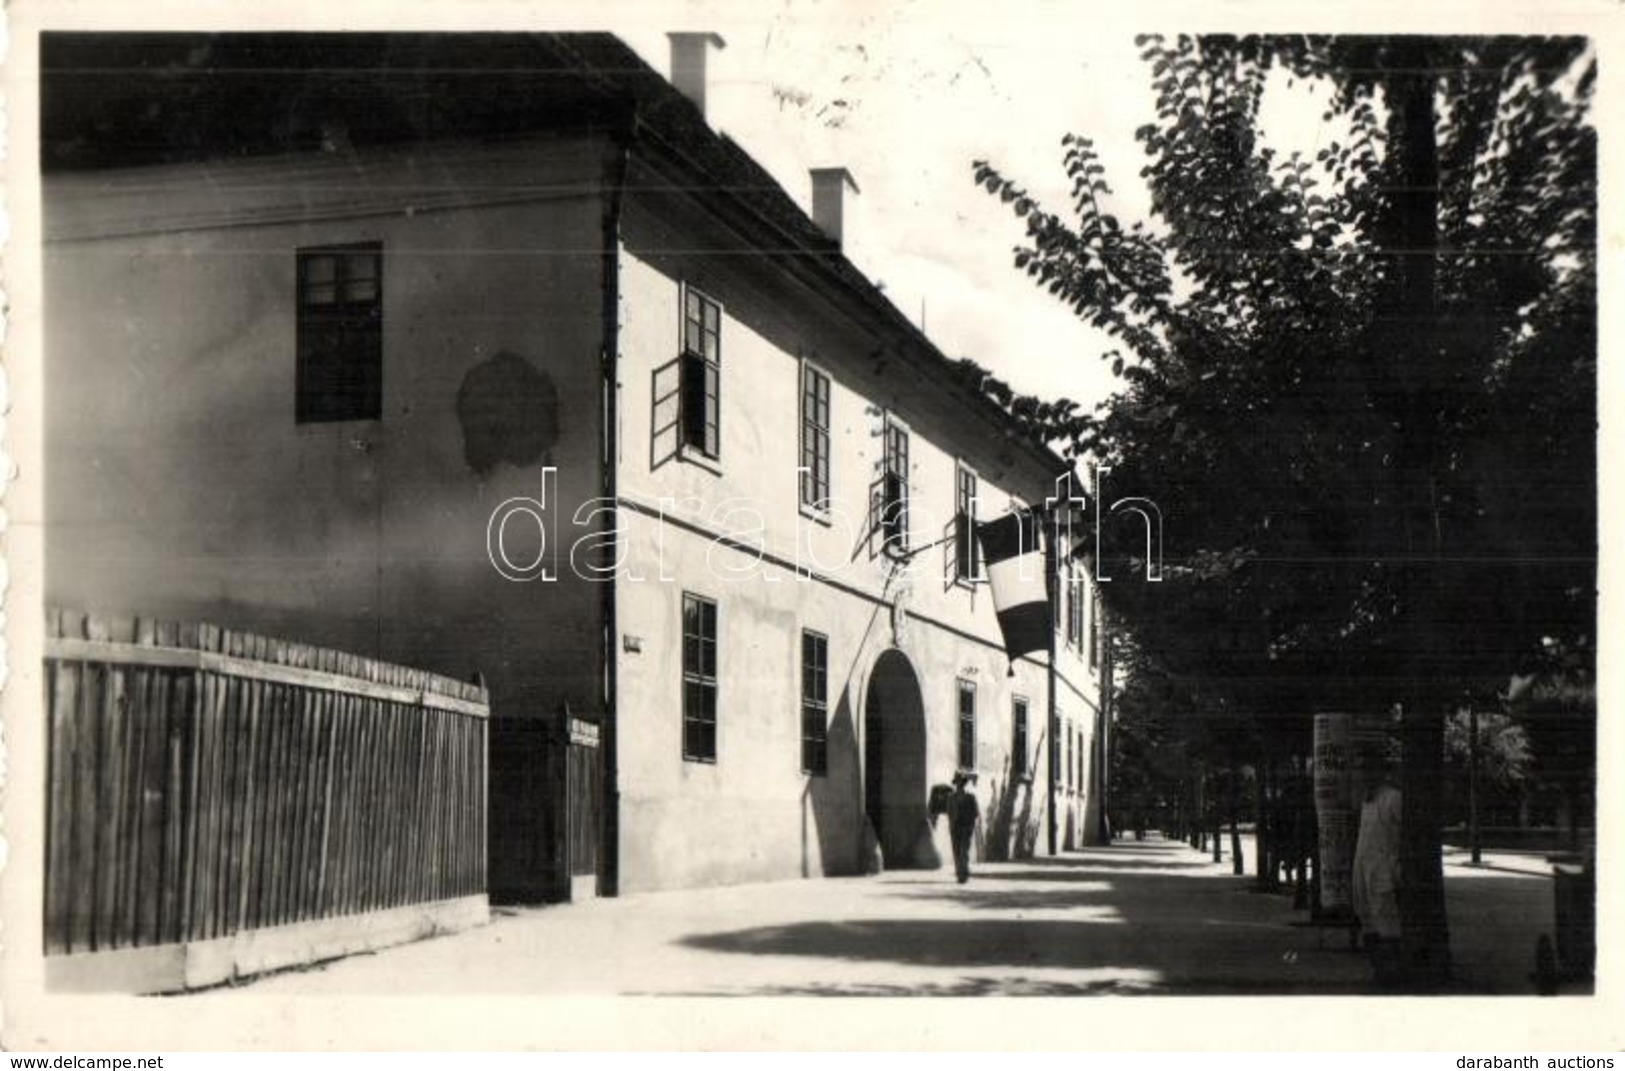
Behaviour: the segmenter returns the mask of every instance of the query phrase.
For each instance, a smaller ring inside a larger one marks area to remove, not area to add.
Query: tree
[[[1595,619],[1595,137],[1587,119],[1595,61],[1581,38],[1140,38],[1156,96],[1158,120],[1139,129],[1154,218],[1124,226],[1106,207],[1112,193],[1089,138],[1067,135],[1062,160],[1073,189],[1072,221],[1046,211],[1022,186],[981,160],[975,178],[1008,203],[1027,229],[1014,264],[1122,346],[1106,355],[1125,386],[1096,414],[990,391],[1037,431],[1104,466],[1179,517],[1164,585],[1107,584],[1114,614],[1170,676],[1262,715],[1267,741],[1299,733],[1312,709],[1384,709],[1398,701],[1405,711],[1405,946],[1414,977],[1435,982],[1448,970],[1438,800],[1446,713],[1539,658],[1543,638],[1587,650]],[[1291,93],[1290,80],[1307,81],[1331,99],[1325,122],[1343,133],[1310,157],[1274,147],[1260,117],[1266,94]],[[1142,535],[1105,524],[1108,563],[1144,555]]]

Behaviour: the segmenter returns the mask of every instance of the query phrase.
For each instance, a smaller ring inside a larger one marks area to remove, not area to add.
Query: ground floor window
[[[1051,784],[1058,786],[1062,773],[1059,735],[1061,730],[1060,717],[1052,714],[1049,725],[1049,775]]]
[[[958,766],[964,769],[975,769],[975,683],[967,680],[958,679]]]
[[[1028,743],[1027,726],[1028,704],[1025,698],[1015,697],[1012,704],[1013,737],[1012,742],[1012,777],[1025,777],[1028,773],[1028,758],[1027,753]]]
[[[802,637],[801,763],[803,772],[814,775],[824,775],[827,771],[828,702],[827,697],[828,662],[827,637],[816,632],[803,630]]]
[[[689,761],[715,762],[717,754],[717,607],[715,601],[685,592],[683,599],[683,757]]]

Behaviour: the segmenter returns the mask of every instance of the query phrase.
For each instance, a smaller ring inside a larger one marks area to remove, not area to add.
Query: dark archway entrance
[[[864,745],[865,809],[879,840],[884,866],[889,869],[938,866],[940,862],[931,845],[927,813],[926,740],[923,700],[919,681],[907,657],[892,648],[881,655],[870,678],[865,699],[865,738]]]

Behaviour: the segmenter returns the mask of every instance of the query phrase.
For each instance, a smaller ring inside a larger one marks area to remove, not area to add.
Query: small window
[[[1084,735],[1080,729],[1077,738],[1076,763],[1077,788],[1080,794],[1084,791],[1086,783],[1086,761],[1084,741]]]
[[[803,772],[814,775],[822,775],[827,772],[828,690],[828,665],[827,638],[822,634],[803,630],[802,635],[801,763]]]
[[[382,246],[375,244],[297,250],[296,257],[297,314],[296,333],[296,423],[314,423],[380,419],[382,414]]]
[[[982,578],[979,545],[975,532],[977,492],[977,474],[962,463],[956,466],[956,505],[954,538],[955,578],[963,583],[972,583]]]
[[[810,363],[802,362],[801,420],[801,504],[814,510],[826,511],[829,507],[830,463],[830,379]]]
[[[717,607],[715,602],[686,592],[683,597],[683,757],[690,761],[715,762],[717,754]]]
[[[1068,644],[1073,647],[1077,647],[1083,642],[1084,628],[1085,584],[1069,565],[1067,572],[1068,624]]]
[[[1065,766],[1065,789],[1070,793],[1073,787],[1072,780],[1074,752],[1074,735],[1069,725],[1066,730],[1064,762]]]
[[[906,552],[908,545],[908,497],[909,437],[907,428],[888,416],[885,427],[884,451],[880,509],[880,523],[884,546],[889,553],[899,554]]]
[[[1052,715],[1049,722],[1049,775],[1051,784],[1058,785],[1060,781],[1062,772],[1061,761],[1061,745],[1059,739],[1061,728],[1060,718],[1056,715]]]
[[[690,286],[683,287],[684,306],[680,396],[682,444],[714,460],[720,456],[720,342],[721,306]]]
[[[1028,776],[1028,729],[1027,725],[1028,711],[1028,703],[1025,698],[1015,697],[1012,703],[1013,736],[1012,741],[1012,777],[1022,778]]]
[[[1088,664],[1090,668],[1097,668],[1099,663],[1101,640],[1099,624],[1101,609],[1098,597],[1092,600],[1089,608],[1088,647]]]
[[[961,769],[975,769],[976,753],[975,716],[975,683],[964,679],[958,679],[958,764]]]

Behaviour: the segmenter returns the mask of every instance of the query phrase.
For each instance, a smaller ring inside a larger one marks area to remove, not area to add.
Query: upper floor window
[[[720,343],[721,309],[719,304],[686,284],[683,288],[683,341],[680,376],[680,420],[682,445],[713,459],[720,457]]]
[[[297,250],[296,257],[297,312],[296,423],[309,423],[380,419],[382,414],[382,256],[380,243]]]
[[[1100,619],[1101,607],[1097,597],[1090,606],[1088,634],[1088,664],[1091,668],[1095,668],[1099,665],[1101,641],[1100,626]]]
[[[1026,777],[1028,773],[1028,701],[1021,697],[1015,697],[1012,702],[1013,737],[1012,742],[1012,777]]]
[[[683,643],[682,652],[683,674],[682,710],[683,724],[683,758],[694,761],[715,762],[717,755],[717,604],[711,600],[689,593],[683,593]]]
[[[803,630],[802,635],[802,702],[801,706],[802,770],[808,774],[821,775],[827,773],[828,691],[828,638],[817,632]]]
[[[981,579],[981,565],[978,540],[975,531],[978,484],[976,471],[961,463],[956,466],[956,506],[954,535],[955,579],[968,583]]]
[[[888,552],[899,553],[906,551],[908,544],[908,498],[909,436],[908,429],[894,418],[888,416],[884,432],[884,449],[879,518],[884,546]]]
[[[1081,577],[1069,566],[1066,571],[1066,589],[1068,601],[1068,614],[1067,635],[1069,645],[1076,647],[1082,643],[1084,630],[1083,624],[1086,593],[1085,585]]]
[[[958,766],[963,769],[974,769],[976,758],[975,707],[976,691],[974,682],[958,678]]]
[[[820,511],[829,509],[830,471],[830,378],[813,365],[804,361],[801,366],[801,485],[800,496],[802,505]]]

